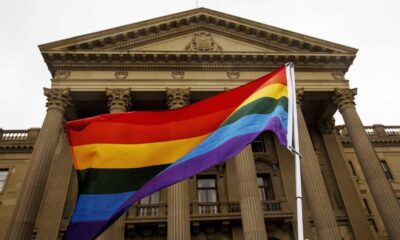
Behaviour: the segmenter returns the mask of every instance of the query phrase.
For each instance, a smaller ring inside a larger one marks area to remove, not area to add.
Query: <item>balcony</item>
[[[240,219],[241,216],[240,203],[235,201],[223,201],[211,203],[200,203],[196,201],[191,201],[190,208],[191,220],[212,220],[235,219]],[[145,223],[146,222],[167,222],[167,203],[160,203],[158,204],[137,204],[130,208],[127,214],[128,221],[132,223],[139,222]],[[293,217],[293,212],[289,210],[285,199],[280,200],[274,200],[262,201],[262,206],[265,218],[289,218]]]
[[[37,137],[39,133],[40,129],[36,128],[30,128],[32,129],[24,130],[6,130],[0,129],[0,151],[5,152],[29,152],[32,150],[35,143]]]
[[[372,143],[377,144],[382,144],[386,146],[393,145],[400,145],[400,126],[393,126],[375,125],[372,126],[365,126],[365,131]],[[339,140],[346,146],[351,146],[351,140],[348,131],[347,127],[345,125],[336,126],[336,132]]]

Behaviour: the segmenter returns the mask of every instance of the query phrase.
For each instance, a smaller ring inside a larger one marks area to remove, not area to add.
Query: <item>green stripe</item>
[[[152,178],[159,173],[169,166],[171,164],[166,164],[164,165],[160,165],[148,167],[131,169],[87,169],[78,171],[79,191],[80,194],[108,194],[125,192],[132,191],[136,191]]]
[[[224,126],[236,121],[241,118],[248,115],[255,114],[268,114],[272,112],[278,105],[283,106],[286,112],[288,111],[288,100],[286,97],[282,97],[278,99],[274,99],[269,97],[264,97],[256,100],[244,106],[237,111],[230,117],[227,120],[222,126]]]

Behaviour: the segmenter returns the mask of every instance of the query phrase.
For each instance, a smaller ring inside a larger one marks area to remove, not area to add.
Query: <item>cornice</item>
[[[131,70],[144,69],[159,70],[188,69],[221,70],[230,70],[234,69],[239,70],[271,70],[280,66],[287,62],[294,62],[298,71],[335,71],[346,72],[356,56],[349,54],[304,53],[295,53],[281,52],[271,53],[249,52],[245,53],[239,52],[226,52],[222,53],[216,52],[157,52],[139,51],[135,52],[123,51],[81,51],[77,52],[65,51],[47,51],[42,53],[53,76],[56,70],[90,69],[103,70],[109,69],[114,70]]]

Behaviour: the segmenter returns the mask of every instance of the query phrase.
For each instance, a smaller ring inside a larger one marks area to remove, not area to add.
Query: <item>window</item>
[[[142,204],[158,204],[159,202],[160,196],[160,192],[158,191],[153,193],[152,194],[145,197],[141,199],[140,199],[139,203]]]
[[[381,160],[380,162],[383,170],[388,180],[391,181],[393,180],[393,177],[391,172],[388,166],[386,161],[385,160]]]
[[[270,174],[262,174],[264,175],[259,175],[257,178],[257,182],[259,191],[261,198],[262,201],[273,200],[274,200],[274,195],[271,178]]]
[[[262,135],[264,134],[261,134],[255,138],[251,144],[252,150],[254,152],[266,152],[265,147],[263,136]]]
[[[215,177],[209,176],[200,176],[197,180],[198,202],[199,200],[199,213],[202,214],[215,214],[219,212],[218,207],[217,200],[218,202],[217,191],[216,181]]]
[[[211,177],[207,177],[203,178],[199,178],[197,181],[198,197],[198,199],[200,203],[217,202],[217,196],[216,179]]]
[[[357,175],[354,167],[352,162],[350,161],[347,162],[349,163],[351,170],[352,174],[356,182],[358,182],[359,179]]]
[[[5,184],[9,174],[9,169],[7,168],[2,168],[4,169],[0,169],[0,193],[4,191],[5,187]]]

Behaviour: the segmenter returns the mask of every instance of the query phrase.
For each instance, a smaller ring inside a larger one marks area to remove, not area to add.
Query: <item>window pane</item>
[[[214,188],[215,186],[215,179],[198,179],[198,187],[201,188]]]
[[[260,187],[264,185],[263,182],[263,178],[261,177],[257,177],[257,183],[259,187]]]
[[[4,181],[0,181],[0,192],[3,191],[4,183]]]
[[[217,194],[215,189],[211,190],[208,190],[208,202],[217,202]]]
[[[150,200],[150,196],[147,196],[145,197],[140,200],[140,204],[149,204]]]
[[[159,191],[158,191],[154,193],[150,196],[151,198],[151,204],[157,204],[159,203],[160,193]]]
[[[199,202],[203,203],[206,202],[207,202],[207,190],[198,190],[198,198]]]
[[[0,181],[4,180],[3,181],[6,179],[9,172],[9,170],[7,169],[0,169]]]

